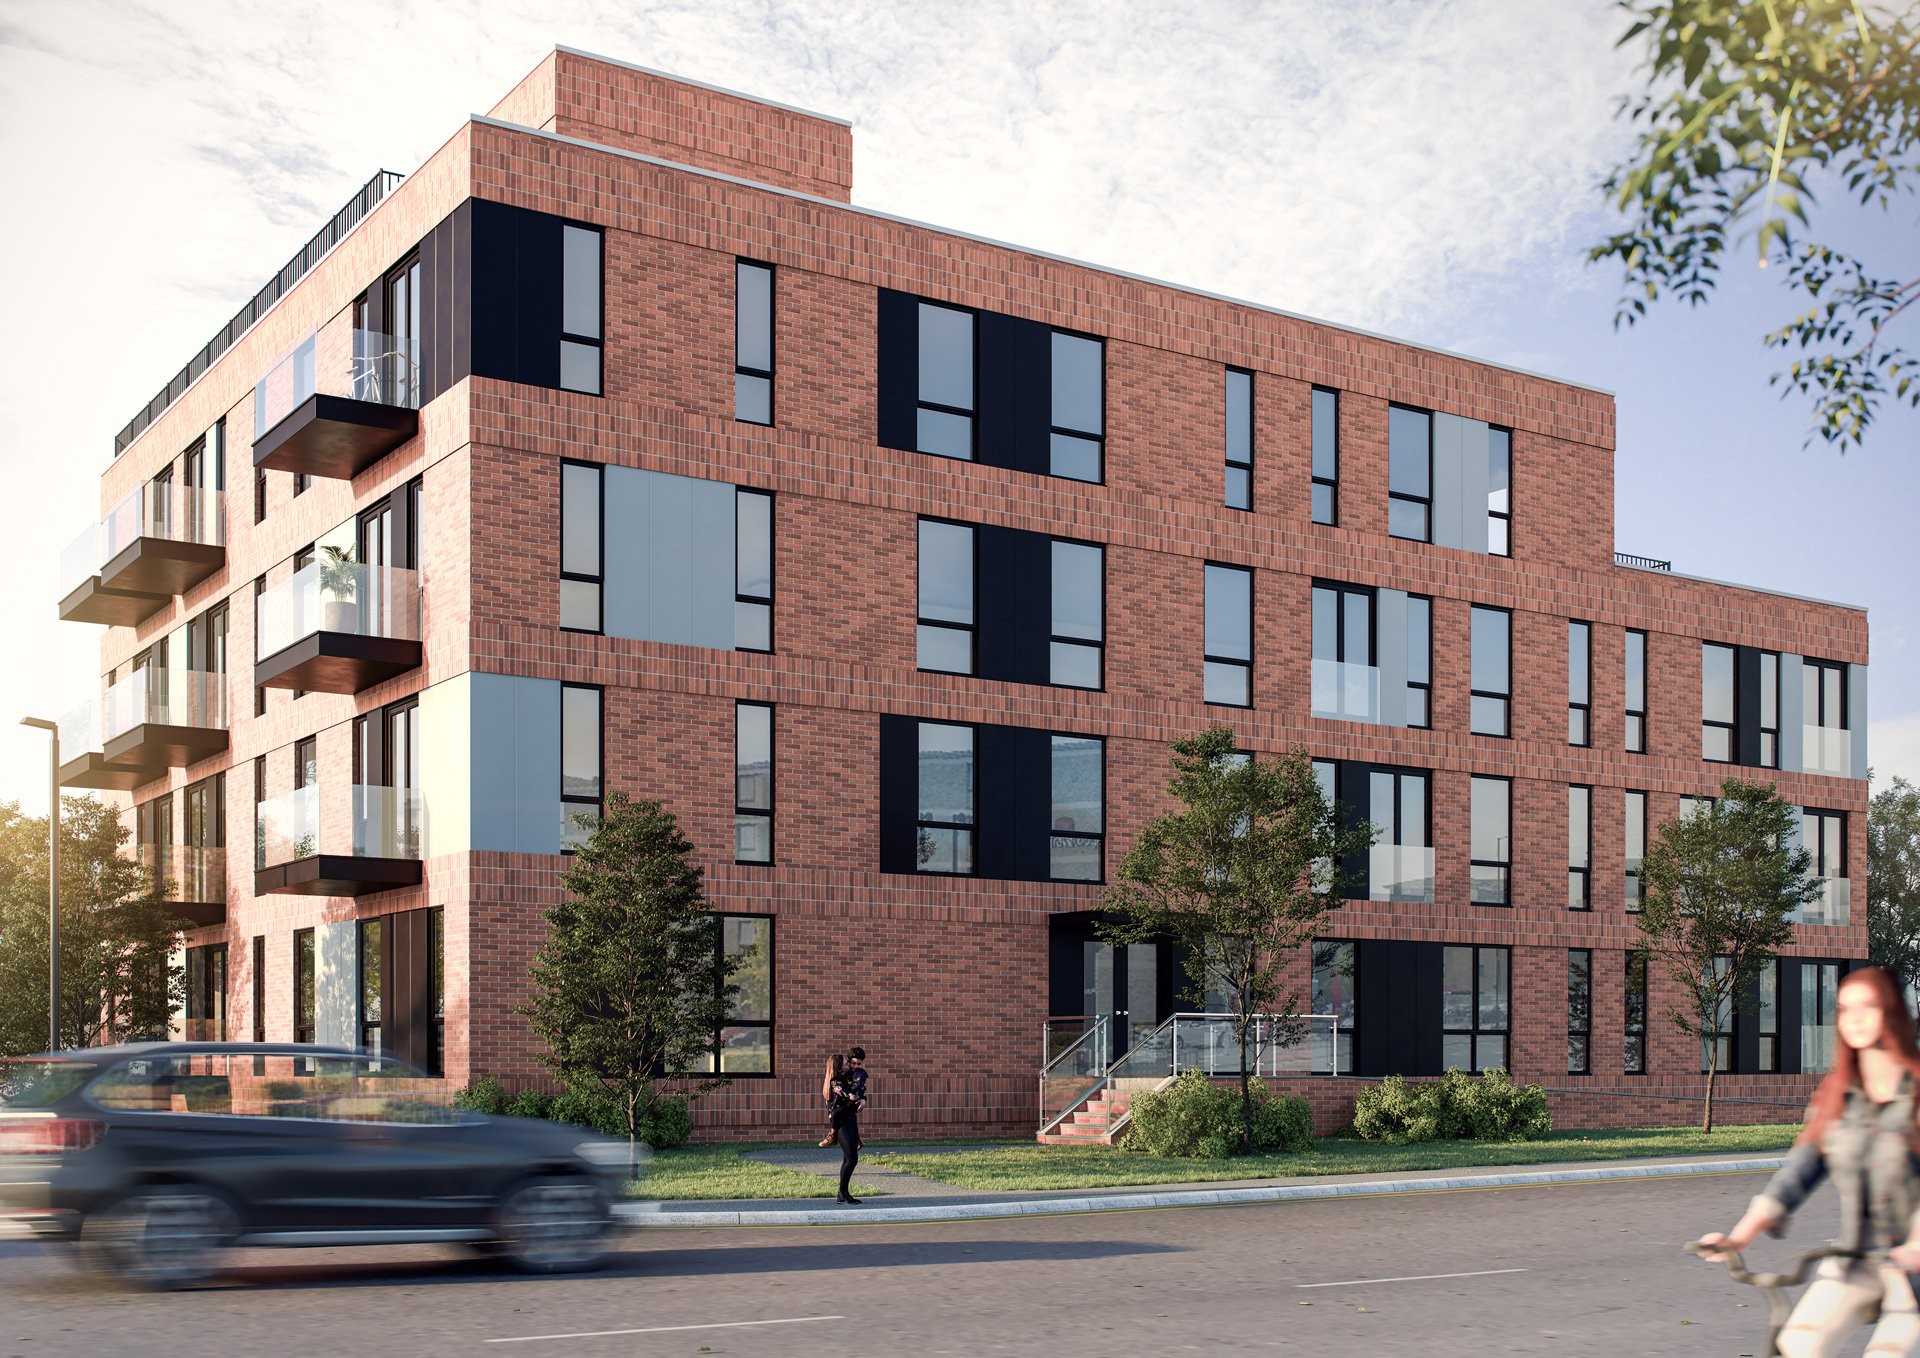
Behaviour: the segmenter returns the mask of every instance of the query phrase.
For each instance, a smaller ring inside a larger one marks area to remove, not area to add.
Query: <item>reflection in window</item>
[[[1431,695],[1431,599],[1409,594],[1406,599],[1406,666],[1407,670],[1406,725],[1412,728],[1430,728],[1432,724]]]
[[[1735,654],[1732,646],[1702,643],[1702,757],[1715,762],[1733,762],[1735,755]]]
[[[1623,1067],[1626,1074],[1645,1074],[1647,1069],[1646,1054],[1649,985],[1648,953],[1640,951],[1630,951],[1625,954],[1626,966],[1624,992]]]
[[[1488,486],[1487,531],[1490,555],[1511,556],[1511,431],[1499,428],[1488,428]]]
[[[735,418],[739,421],[766,425],[772,423],[773,342],[773,271],[771,266],[741,260],[736,262],[736,337]]]
[[[1103,686],[1104,602],[1104,549],[1098,546],[1055,539],[1051,544],[1051,600],[1050,683],[1097,690]]]
[[[1507,1066],[1507,1041],[1509,1021],[1509,950],[1502,946],[1447,946],[1443,948],[1442,1067],[1476,1074]]]
[[[1352,1074],[1356,1009],[1354,992],[1356,948],[1353,942],[1317,940],[1312,944],[1311,1012],[1314,1017],[1309,1031],[1311,1071],[1316,1074]]]
[[[1837,988],[1841,977],[1838,963],[1802,961],[1800,966],[1801,1072],[1809,1074],[1825,1073],[1831,1067],[1835,1026]]]
[[[1779,1069],[1779,962],[1777,958],[1769,958],[1761,964],[1757,986],[1757,1003],[1755,1015],[1756,1041],[1755,1070],[1759,1073],[1776,1073]]]
[[[1625,632],[1624,653],[1625,677],[1625,747],[1628,752],[1646,753],[1647,671],[1647,634],[1643,631],[1630,629]]]
[[[1641,908],[1642,894],[1641,870],[1647,839],[1647,794],[1643,791],[1628,790],[1624,794],[1624,815],[1625,907],[1628,912],[1636,912]]]
[[[1781,658],[1777,652],[1759,652],[1760,694],[1760,739],[1759,762],[1761,767],[1779,768],[1779,740],[1780,718],[1779,684]]]
[[[297,930],[293,937],[293,1039],[295,1043],[310,1044],[315,1041],[315,988],[316,966],[314,929]]]
[[[1428,413],[1399,406],[1389,406],[1389,531],[1392,536],[1419,541],[1431,541],[1431,496],[1432,468],[1431,417]]]
[[[1473,776],[1470,780],[1470,802],[1471,902],[1475,904],[1510,905],[1509,883],[1511,860],[1511,782],[1504,778]]]
[[[602,468],[592,465],[565,461],[561,469],[560,626],[565,629],[592,632],[602,631]]]
[[[1592,1015],[1592,949],[1568,949],[1567,1013],[1568,1034],[1567,1047],[1567,1070],[1569,1074],[1590,1074],[1591,1019]]]
[[[1205,568],[1204,699],[1207,703],[1251,707],[1251,693],[1252,571],[1246,568],[1208,563]]]
[[[1570,785],[1568,791],[1568,856],[1569,860],[1568,909],[1586,910],[1591,908],[1591,874],[1592,794],[1590,786]]]
[[[922,518],[918,524],[918,572],[917,661],[919,669],[972,675],[975,665],[975,532],[970,526]]]
[[[918,725],[918,789],[916,869],[922,873],[970,874],[974,872],[975,782],[975,748],[973,727],[921,721]]]
[[[1098,738],[1055,735],[1051,737],[1051,772],[1050,875],[1054,880],[1101,881],[1103,876],[1104,814],[1104,742]]]
[[[1312,637],[1311,709],[1314,715],[1370,722],[1379,720],[1374,613],[1375,594],[1373,588],[1327,582],[1315,582],[1311,591]]]
[[[603,793],[602,690],[592,686],[563,684],[561,690],[561,730],[560,851],[572,852],[591,837],[600,820]]]
[[[1312,393],[1312,491],[1312,521],[1317,524],[1334,525],[1338,523],[1338,472],[1339,458],[1338,435],[1338,392],[1316,387]]]
[[[766,652],[771,651],[771,620],[773,564],[773,498],[771,493],[741,488],[736,490],[736,562],[735,649]]]
[[[755,702],[736,702],[735,810],[735,861],[742,863],[770,863],[772,859],[773,771],[773,709],[770,704]]]
[[[974,314],[970,312],[921,301],[918,308],[919,330],[919,358],[916,447],[919,451],[968,460],[974,457],[975,372]]]
[[[383,920],[361,920],[358,929],[358,952],[360,987],[359,1000],[359,1046],[366,1051],[377,1056],[382,1050],[382,946]]]
[[[1433,857],[1430,845],[1429,785],[1426,773],[1375,768],[1370,771],[1368,783],[1368,819],[1381,831],[1369,854],[1369,898],[1376,901],[1429,904],[1434,900]]]
[[[1568,656],[1569,698],[1568,737],[1570,745],[1584,747],[1591,745],[1591,625],[1583,621],[1570,621],[1568,625]]]
[[[1244,510],[1251,509],[1253,396],[1253,378],[1251,372],[1231,367],[1225,370],[1225,477],[1224,500],[1226,507]]]
[[[736,991],[724,1027],[715,1035],[714,1052],[704,1063],[705,1069],[733,1077],[771,1075],[774,1068],[774,920],[768,916],[727,914],[719,915],[718,946],[721,955],[738,963],[729,980]]]
[[[565,223],[562,229],[562,338],[560,346],[560,386],[565,390],[599,395],[602,388],[602,237],[600,231]]]
[[[1471,683],[1470,728],[1473,733],[1501,736],[1510,736],[1511,648],[1511,615],[1504,610],[1474,606],[1471,610]]]
[[[1050,474],[1088,482],[1100,482],[1103,474],[1103,346],[1099,341],[1056,331],[1051,336],[1051,399]]]

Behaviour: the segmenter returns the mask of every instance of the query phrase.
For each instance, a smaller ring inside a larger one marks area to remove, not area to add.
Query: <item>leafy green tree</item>
[[[60,1035],[63,1046],[94,1046],[166,1036],[171,1014],[184,1002],[184,971],[171,960],[181,927],[148,869],[119,852],[130,836],[115,808],[90,797],[62,797],[60,872]],[[47,820],[21,814],[17,802],[0,803],[0,1057],[42,1051],[47,1042],[48,924]]]
[[[571,1087],[599,1090],[619,1103],[631,1149],[654,1114],[660,1081],[682,1082],[704,1073],[714,1041],[739,991],[730,978],[738,963],[720,955],[720,924],[703,897],[703,871],[689,861],[693,847],[658,800],[633,800],[617,792],[609,794],[603,817],[561,878],[567,898],[544,914],[550,929],[531,968],[535,995],[521,1010],[549,1048],[545,1059]],[[714,1088],[721,1080],[698,1080],[697,1092]]]
[[[1893,973],[1909,990],[1920,982],[1920,790],[1897,776],[1889,787],[1871,797],[1868,817],[1867,912],[1870,960]]]
[[[1183,806],[1142,828],[1105,898],[1120,920],[1102,930],[1116,944],[1169,938],[1184,949],[1188,994],[1202,1002],[1209,994],[1224,997],[1239,1047],[1242,1152],[1251,1153],[1254,1113],[1249,1068],[1262,1050],[1255,1031],[1262,1016],[1275,1016],[1273,1042],[1286,1046],[1304,1035],[1300,996],[1286,982],[1289,965],[1322,928],[1350,881],[1337,865],[1370,846],[1376,833],[1371,825],[1348,826],[1315,777],[1309,755],[1298,747],[1275,759],[1240,755],[1230,728],[1215,725],[1197,736],[1173,741],[1171,793]]]
[[[1624,283],[1615,324],[1632,324],[1663,294],[1697,305],[1708,301],[1731,243],[1751,232],[1761,267],[1778,266],[1808,309],[1765,337],[1768,346],[1793,353],[1788,369],[1773,378],[1813,400],[1816,434],[1841,448],[1860,443],[1884,402],[1920,406],[1920,360],[1895,342],[1890,327],[1920,294],[1912,258],[1873,264],[1814,238],[1815,188],[1885,210],[1914,189],[1920,153],[1920,9],[1882,0],[1621,0],[1632,21],[1620,42],[1645,48],[1648,91],[1623,102],[1622,114],[1638,131],[1632,154],[1607,177],[1603,189],[1628,218],[1625,228],[1591,249],[1592,260],[1618,260]]]
[[[1643,904],[1636,922],[1649,956],[1662,962],[1685,999],[1666,1013],[1677,1029],[1701,1041],[1707,1069],[1702,1131],[1712,1132],[1713,1098],[1719,1063],[1717,1036],[1728,1031],[1734,1012],[1749,1012],[1761,969],[1792,937],[1791,914],[1820,895],[1820,881],[1810,876],[1811,857],[1794,839],[1799,813],[1770,786],[1729,779],[1721,784],[1719,799],[1663,823],[1642,862]]]

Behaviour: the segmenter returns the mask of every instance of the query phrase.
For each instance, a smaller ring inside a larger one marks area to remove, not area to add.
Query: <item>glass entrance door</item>
[[[1160,978],[1160,944],[1149,943],[1115,946],[1097,939],[1083,943],[1083,969],[1085,1000],[1084,1013],[1108,1020],[1109,1059],[1117,1059],[1154,1030],[1163,1019]]]

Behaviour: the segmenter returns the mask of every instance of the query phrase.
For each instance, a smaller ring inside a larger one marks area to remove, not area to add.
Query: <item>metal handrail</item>
[[[1107,1015],[1082,1015],[1078,1016],[1052,1016],[1043,1023],[1041,1080],[1047,1079],[1054,1070],[1088,1042],[1107,1033],[1110,1020]],[[1050,1027],[1057,1022],[1091,1022],[1093,1026],[1056,1055],[1048,1056]],[[1105,1069],[1105,1061],[1102,1046],[1096,1045],[1092,1074],[1099,1074]]]
[[[1614,557],[1616,566],[1628,567],[1652,571],[1671,572],[1673,563],[1669,560],[1660,560],[1616,551]]]

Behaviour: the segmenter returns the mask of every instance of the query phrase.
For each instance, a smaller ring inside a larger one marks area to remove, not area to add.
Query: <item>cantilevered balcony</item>
[[[89,527],[61,555],[59,617],[66,620],[132,626],[221,568],[225,562],[225,508],[223,491],[159,481],[144,484],[121,501],[102,521]]]
[[[337,321],[316,332],[271,367],[255,387],[254,466],[334,479],[351,479],[417,434],[420,380],[413,341],[350,327]]]
[[[227,681],[225,674],[171,667],[150,666],[137,670],[108,688],[104,709],[101,750],[108,765],[158,768],[183,767],[218,754],[228,749]]]
[[[421,849],[425,810],[418,793],[412,789],[354,785],[324,799],[319,785],[312,784],[259,804],[256,810],[256,894],[351,896],[420,885],[422,878]]]
[[[128,791],[158,776],[163,767],[124,761],[110,764],[102,750],[101,704],[96,699],[74,709],[60,719],[58,736],[62,761],[58,776],[61,786],[97,790]]]
[[[168,897],[168,908],[175,917],[195,926],[217,925],[225,922],[227,915],[227,849],[223,846],[145,844],[139,847],[139,860],[159,878]]]
[[[352,694],[421,665],[419,577],[415,571],[328,559],[309,565],[260,595],[254,681],[258,686]]]

